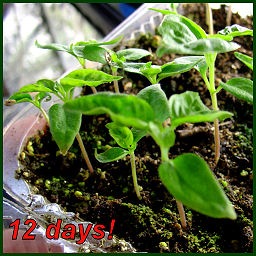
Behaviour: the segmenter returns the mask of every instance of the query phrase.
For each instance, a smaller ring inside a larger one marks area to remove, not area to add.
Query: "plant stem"
[[[215,69],[214,71],[215,63],[215,58],[212,58],[212,62],[209,66],[209,75],[210,89],[210,93],[212,102],[212,106],[213,110],[217,111],[218,109],[217,99],[217,95],[215,91]],[[220,142],[219,127],[219,123],[218,119],[215,119],[214,122],[214,131],[215,149],[215,164],[217,164],[219,160],[220,156]]]
[[[215,148],[215,164],[217,164],[219,160],[220,156],[220,142],[219,127],[219,123],[218,119],[215,119],[214,122],[214,132]],[[212,104],[213,110],[218,110],[217,99],[217,95],[218,94],[215,93],[211,94]]]
[[[88,168],[90,172],[90,173],[94,173],[93,167],[92,166],[87,153],[84,146],[82,139],[79,133],[77,133],[76,137],[78,142],[84,158]]]
[[[184,210],[183,205],[181,202],[176,199],[176,201],[180,217],[181,221],[181,224],[184,229],[186,228],[186,218]]]
[[[139,187],[137,181],[136,166],[135,162],[135,158],[134,151],[131,151],[130,154],[131,160],[130,158],[132,171],[133,182],[136,194],[139,200],[143,199],[142,198],[140,194]]]
[[[91,86],[91,87],[93,94],[97,94],[97,89],[93,86]]]
[[[214,34],[213,25],[212,11],[209,3],[206,3],[206,22],[209,28],[209,34],[212,34],[210,35]]]
[[[48,123],[49,125],[49,118],[46,112],[45,111],[42,107],[39,107],[40,110]]]
[[[114,80],[114,89],[116,93],[120,93],[119,89],[118,82],[117,80]],[[116,69],[112,69],[113,76],[117,76],[117,70]]]

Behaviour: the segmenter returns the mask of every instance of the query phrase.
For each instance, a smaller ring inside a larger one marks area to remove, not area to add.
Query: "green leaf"
[[[217,34],[213,34],[215,35],[208,35],[207,38],[212,38],[217,37],[227,41],[229,41],[233,40],[233,37],[232,36]]]
[[[180,44],[184,44],[197,40],[197,38],[195,34],[191,31],[187,25],[183,23],[181,18],[179,15],[175,14],[169,14],[171,15],[166,15],[163,20],[158,29],[159,33],[163,36],[163,41],[167,42],[168,41],[172,41]]]
[[[40,79],[42,80],[38,80],[36,83],[27,85],[24,86],[19,89],[18,93],[38,92],[54,92],[54,84],[56,84],[52,81],[47,79]]]
[[[186,54],[203,55],[207,53],[222,53],[236,50],[241,46],[233,42],[229,42],[220,38],[216,37],[210,37],[212,38],[207,38],[196,40],[186,43],[179,43],[179,41],[178,40],[174,41],[174,38],[167,38],[163,41],[163,45],[161,46],[157,49],[157,53],[160,57],[164,54],[171,53]]]
[[[146,63],[129,63],[125,62],[127,63],[123,63],[123,69],[128,72],[135,73],[143,75],[143,73],[139,70],[146,65],[144,64]]]
[[[133,147],[136,148],[136,145],[140,139],[141,139],[149,133],[147,131],[135,128],[133,128],[131,129],[133,136]]]
[[[172,11],[159,9],[153,8],[149,8],[149,10],[151,10],[159,12],[165,15],[172,14],[173,12]]]
[[[42,45],[37,42],[39,41],[36,41],[35,44],[38,48],[47,49],[51,50],[62,51],[66,52],[71,53],[69,47],[65,46],[66,45],[51,43],[53,44]]]
[[[141,74],[149,78],[150,78],[160,73],[161,71],[161,67],[156,65],[152,65],[152,63],[150,62],[148,62],[140,68],[140,70]]]
[[[95,151],[95,157],[98,161],[102,163],[106,163],[118,160],[124,158],[128,153],[129,155],[129,151],[123,149],[118,147],[113,147],[104,152],[100,154],[97,153],[97,151]]]
[[[94,45],[85,45],[83,46],[75,46],[73,47],[73,51],[75,54],[77,56],[81,58],[100,63],[105,64],[107,63],[105,58],[105,54],[107,51],[107,49]]]
[[[159,27],[159,32],[162,36],[164,42],[173,42],[176,44],[185,44],[194,41],[198,39],[207,38],[206,34],[203,29],[191,20],[181,15],[177,14],[173,11],[172,14],[166,15],[163,20]]]
[[[77,70],[73,71],[59,81],[64,88],[67,87],[80,87],[85,85],[92,86],[96,87],[97,86],[104,83],[109,83],[114,81],[115,80],[119,80],[123,77],[119,76],[114,76],[104,73],[104,72],[92,69],[79,69],[81,70]]]
[[[61,104],[54,104],[49,110],[49,119],[50,129],[51,133],[59,148],[61,152],[65,155],[69,149],[72,145],[76,135],[79,131],[81,124],[81,114],[79,113],[74,113],[66,111]]]
[[[216,218],[223,218],[236,219],[236,214],[231,203],[227,197],[205,161],[196,155],[190,153],[188,154],[183,154],[172,160],[167,161],[161,164],[159,168],[159,175],[162,182],[170,193],[178,200],[182,202],[186,206],[205,215]]]
[[[33,100],[30,94],[20,93],[16,92],[18,93],[14,93],[9,99],[10,100],[15,100],[16,102],[17,103],[28,102],[32,103],[33,101]]]
[[[184,57],[176,58],[173,62],[167,63],[162,66],[161,67],[162,70],[160,74],[158,74],[158,77],[157,82],[158,82],[164,78],[182,73],[189,71],[191,69],[198,63],[202,60],[204,59],[204,57],[198,56],[188,56]]]
[[[234,54],[236,57],[237,58],[246,65],[252,70],[253,70],[253,58],[250,57],[241,53],[237,52],[234,53]]]
[[[253,104],[253,81],[249,80],[251,79],[243,78],[233,78],[226,83],[220,82],[220,86],[233,95],[242,100],[244,100],[252,104]]]
[[[253,30],[251,30],[245,27],[241,26],[237,24],[233,24],[235,25],[225,27],[223,30],[219,31],[218,32],[217,34],[228,36],[232,36],[232,37],[248,35],[253,36]]]
[[[215,111],[211,110],[204,105],[199,96],[197,92],[186,91],[185,93],[172,95],[169,100],[169,108],[172,126],[176,127],[184,123],[212,122],[216,119],[223,120],[232,116],[233,114],[229,112],[225,111]]]
[[[116,52],[118,58],[124,57],[126,60],[135,61],[133,60],[138,60],[146,56],[151,55],[152,55],[149,51],[142,49],[132,48],[127,49],[121,50]]]
[[[111,135],[119,146],[126,149],[130,149],[133,143],[133,134],[131,130],[127,127],[123,126],[121,126],[113,122],[114,123],[109,123],[105,126],[109,129],[110,136]]]
[[[168,101],[166,96],[163,90],[161,89],[160,84],[154,84],[156,85],[151,85],[143,89],[138,93],[137,97],[138,97],[146,101],[150,105],[154,112],[155,117],[157,121],[162,122],[166,120],[169,116],[169,112]]]
[[[175,127],[171,126],[164,128],[161,123],[151,122],[150,122],[149,126],[150,130],[150,134],[158,145],[159,145],[163,154],[163,150],[164,151],[168,154],[169,149],[174,145],[176,136],[175,135],[174,128]]]
[[[109,45],[115,44],[117,43],[122,39],[123,35],[120,36],[112,40],[104,42],[98,42],[94,40],[86,41],[88,42],[83,42],[81,41],[75,44],[75,46],[79,46],[86,45],[94,46]]]
[[[108,92],[104,92],[86,96],[71,100],[63,106],[70,111],[79,112],[88,115],[105,114],[103,113],[109,114],[113,121],[125,126],[130,126],[135,127],[141,129],[147,129],[149,122],[154,120],[154,113],[152,109],[148,103],[141,99],[137,97],[132,95],[120,94],[116,94]]]
[[[39,102],[40,105],[43,100],[47,101],[46,102],[50,101],[52,97],[51,96],[49,93],[45,92],[38,92],[40,93],[36,94],[34,98],[35,98],[35,100]]]
[[[198,64],[193,67],[202,75],[202,77],[206,77],[206,73],[208,69],[208,65],[205,58],[204,58],[198,63],[196,63]]]

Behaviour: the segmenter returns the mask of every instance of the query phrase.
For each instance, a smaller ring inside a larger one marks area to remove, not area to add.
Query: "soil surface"
[[[142,189],[142,200],[138,200],[134,191],[129,156],[124,159],[103,165],[94,158],[95,147],[101,153],[109,146],[116,146],[105,125],[111,120],[105,116],[86,116],[83,120],[81,135],[95,170],[95,174],[89,174],[76,142],[65,157],[61,155],[49,132],[33,137],[20,155],[20,160],[25,167],[21,170],[17,170],[17,178],[24,178],[34,186],[35,193],[39,193],[47,197],[50,202],[55,202],[61,205],[65,210],[74,212],[86,221],[105,225],[108,231],[112,219],[116,219],[113,233],[131,243],[138,251],[149,252],[253,252],[253,172],[252,167],[253,155],[252,132],[253,110],[252,105],[237,99],[223,90],[218,95],[219,109],[235,113],[232,118],[220,123],[221,149],[221,157],[216,167],[214,163],[214,148],[213,123],[187,124],[180,126],[176,129],[177,140],[174,147],[170,149],[169,157],[174,158],[182,153],[192,152],[204,158],[208,163],[235,208],[238,218],[234,221],[223,219],[215,219],[200,214],[185,207],[188,226],[186,230],[181,228],[179,215],[177,209],[175,200],[168,192],[159,179],[157,170],[160,163],[160,150],[151,137],[147,136],[140,141],[135,152],[138,182]],[[199,74],[195,69],[191,71],[162,80],[161,87],[166,93],[168,98],[175,93],[181,93],[187,90],[198,91],[204,103],[210,107],[211,103],[209,94]],[[252,73],[249,68],[236,59],[232,52],[218,55],[216,63],[216,78],[225,82],[234,77],[246,77],[252,79]],[[134,47],[144,48],[153,52],[153,57],[148,57],[141,61],[151,61],[155,64],[162,64],[173,60],[177,55],[172,54],[157,60],[155,53],[158,37],[150,35],[144,35],[138,40],[132,43]],[[150,83],[137,74],[120,73],[125,77],[120,83],[121,92],[136,94]],[[205,18],[204,9],[201,4],[184,4],[185,15],[199,24],[207,31],[207,27],[203,22]],[[215,32],[222,29],[226,26],[227,7],[223,7],[219,10],[213,10]],[[252,56],[253,38],[245,36],[234,40],[242,46],[239,51],[248,55]],[[232,14],[231,24],[236,23],[252,29],[252,16],[242,20],[238,14]],[[100,86],[98,90],[113,90],[112,86]],[[92,93],[87,88],[84,93]]]

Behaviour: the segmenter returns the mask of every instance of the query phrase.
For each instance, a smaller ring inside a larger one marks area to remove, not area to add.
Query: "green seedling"
[[[104,54],[107,62],[110,66],[112,71],[112,75],[117,75],[117,72],[118,68],[123,68],[123,67],[127,62],[128,61],[133,61],[138,60],[146,56],[150,55],[152,54],[148,51],[143,49],[131,48],[128,49],[120,50],[116,52],[110,50]],[[118,81],[114,81],[114,88],[116,93],[119,93]]]
[[[83,68],[85,69],[85,60],[88,60],[96,62],[103,64],[107,64],[105,57],[106,54],[109,50],[103,46],[108,45],[110,45],[115,44],[121,40],[123,36],[121,36],[117,38],[109,41],[103,42],[98,42],[94,40],[86,41],[87,42],[81,41],[76,43],[69,46],[58,44],[52,43],[54,44],[42,45],[40,44],[36,41],[35,43],[37,47],[44,49],[59,51],[66,52],[73,56],[78,60],[82,67]],[[98,93],[97,92],[96,88],[92,86],[91,88],[93,92],[94,93]]]
[[[45,98],[48,102],[51,98],[50,94],[55,95],[64,103],[71,99],[72,99],[75,87],[80,87],[85,85],[92,86],[97,86],[103,83],[109,82],[123,78],[122,77],[112,76],[100,71],[88,69],[84,69],[82,70],[77,70],[72,72],[60,80],[60,83],[45,79],[40,80],[33,84],[25,85],[17,92],[10,97],[7,102],[7,105],[24,102],[29,102],[36,106],[43,114],[49,124],[51,133],[59,148],[61,153],[65,155],[74,142],[75,137],[76,137],[87,165],[90,172],[93,173],[93,169],[87,153],[84,146],[79,132],[81,124],[81,114],[77,113],[70,113],[63,108],[63,104],[55,104],[50,107],[48,115],[42,107],[41,103]],[[36,93],[33,99],[29,93],[33,93]]]
[[[98,154],[96,149],[95,156],[96,158],[99,162],[104,163],[115,161],[124,158],[125,156],[130,155],[130,158],[132,173],[134,188],[137,196],[141,201],[140,189],[138,185],[137,178],[136,170],[135,157],[134,150],[135,152],[137,142],[136,141],[136,137],[134,137],[132,130],[125,126],[121,126],[113,122],[114,123],[108,123],[106,126],[109,130],[110,135],[113,137],[116,142],[120,147],[113,147],[104,152],[100,154]]]
[[[85,67],[85,61],[86,59],[91,61],[98,62],[103,64],[107,64],[106,60],[105,59],[105,53],[109,50],[101,46],[115,44],[121,40],[122,36],[119,37],[110,41],[104,42],[98,42],[94,40],[86,41],[85,42],[81,41],[76,43],[69,46],[58,44],[52,43],[54,44],[42,45],[40,44],[36,41],[35,43],[37,47],[44,49],[66,52],[70,54],[76,58],[84,69]]]
[[[230,202],[205,161],[195,154],[183,154],[173,159],[169,159],[169,149],[175,144],[175,128],[180,125],[189,122],[193,123],[200,122],[213,122],[217,117],[220,121],[233,115],[225,111],[211,110],[204,105],[200,99],[198,93],[189,91],[182,94],[171,96],[168,101],[166,97],[159,85],[152,85],[139,92],[144,95],[140,97],[126,94],[100,93],[82,97],[69,101],[64,104],[64,109],[76,113],[81,113],[87,115],[108,114],[115,123],[122,126],[132,127],[141,131],[142,135],[150,134],[159,146],[161,151],[161,158],[162,162],[158,169],[160,179],[170,193],[175,197],[177,201],[183,203],[188,207],[206,215],[217,218],[225,218],[236,219],[236,214]],[[162,122],[168,118],[171,118],[171,126],[163,127]],[[186,226],[185,217],[180,208],[181,221],[184,228]],[[162,92],[157,94],[156,91]]]
[[[117,123],[112,123],[105,125],[109,130],[110,135],[113,137],[116,142],[120,147],[109,148],[106,152],[99,154],[95,154],[96,159],[101,162],[109,162],[117,160],[122,158],[129,154],[131,161],[132,174],[134,186],[138,199],[141,199],[140,190],[138,184],[136,172],[135,157],[134,152],[140,139],[144,137],[147,133],[146,131],[134,128],[130,129],[126,126],[122,126]],[[155,85],[144,89],[139,92],[137,96],[142,99],[149,101],[157,110],[157,119],[159,122],[163,122],[168,118],[167,111],[168,113],[167,106],[160,102],[167,100],[166,96],[162,90],[159,90],[159,85]]]
[[[145,77],[149,80],[151,84],[155,84],[160,82],[163,79],[168,77],[186,72],[190,70],[194,67],[201,61],[202,61],[204,57],[200,56],[184,56],[186,57],[181,57],[177,58],[173,61],[165,64],[161,66],[157,65],[152,65],[152,63],[151,62],[145,63],[126,63],[123,65],[123,69],[128,72],[137,73],[144,76]]]
[[[166,15],[163,20],[158,29],[159,32],[162,36],[162,41],[157,51],[158,56],[165,54],[173,53],[204,56],[204,59],[194,67],[200,72],[205,83],[210,93],[212,101],[212,106],[213,110],[218,110],[217,98],[217,94],[219,90],[215,88],[215,62],[217,54],[237,50],[240,46],[236,43],[230,42],[235,36],[249,35],[253,36],[253,31],[238,25],[233,25],[225,28],[213,36],[212,31],[213,33],[212,18],[208,22],[210,29],[210,35],[207,35],[203,29],[191,20],[183,16],[171,11],[152,9],[158,11]],[[215,132],[215,162],[218,162],[220,155],[220,147],[219,130],[218,119],[214,120]],[[207,77],[207,72],[209,69],[209,74]],[[211,15],[207,16],[211,18]]]

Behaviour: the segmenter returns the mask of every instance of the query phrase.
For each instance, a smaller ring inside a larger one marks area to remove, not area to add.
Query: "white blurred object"
[[[231,9],[233,13],[240,13],[238,14],[242,17],[250,16],[253,15],[253,3],[223,3],[224,4],[228,6],[232,5],[231,6]],[[222,3],[210,3],[211,8],[215,9],[219,9],[222,4]]]

